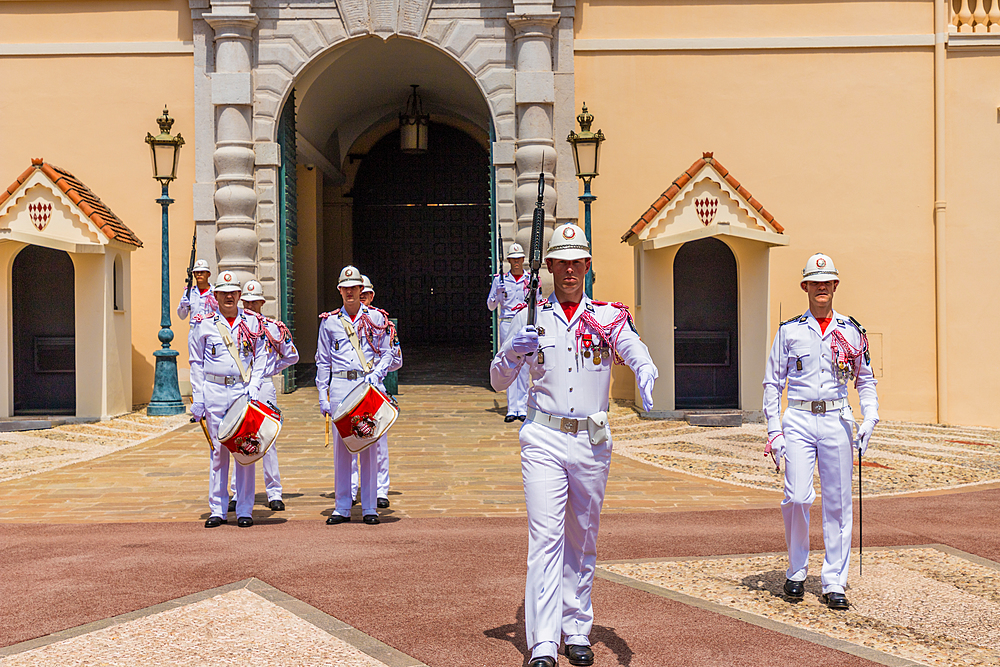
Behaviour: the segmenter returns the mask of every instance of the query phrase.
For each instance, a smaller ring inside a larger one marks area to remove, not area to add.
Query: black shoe
[[[829,593],[823,594],[822,599],[827,604],[830,609],[839,610],[845,610],[849,608],[849,603],[844,593],[831,592]]]
[[[285,505],[281,499],[277,499],[269,501],[269,508],[273,511],[285,511]]]
[[[351,518],[348,516],[344,516],[337,514],[332,514],[326,521],[326,525],[337,525],[343,523],[351,522]]]
[[[377,508],[381,509],[390,508],[390,501],[386,498],[377,498]]]
[[[594,655],[592,650],[589,646],[579,645],[565,645],[565,654],[569,660],[570,664],[575,666],[586,667],[593,665],[594,659]]]
[[[517,419],[521,422],[525,422],[526,420],[526,415],[522,415],[517,417]]]
[[[518,419],[518,416],[509,414],[505,416],[504,421],[506,423],[511,423]]]
[[[227,520],[221,518],[217,516],[212,516],[208,519],[207,519],[204,525],[205,528],[214,528],[227,523]]]
[[[237,523],[237,527],[250,527],[254,525],[252,517],[247,516],[245,517],[239,517]]]
[[[783,586],[783,590],[786,596],[793,598],[804,598],[804,583],[801,581],[795,581],[787,579]]]
[[[353,499],[352,500],[352,507],[358,504],[359,504],[360,501],[356,498],[355,498]]]
[[[556,667],[557,664],[555,659],[547,656],[535,658],[528,662],[528,667]]]
[[[375,525],[381,523],[377,514],[371,514],[369,515],[364,515],[363,522],[368,525]]]
[[[228,507],[228,511],[231,512],[235,512],[236,510],[236,505],[237,501],[235,499],[231,499],[229,502]]]

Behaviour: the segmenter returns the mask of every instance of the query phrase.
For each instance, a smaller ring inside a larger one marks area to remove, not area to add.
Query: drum
[[[398,416],[398,410],[388,396],[367,382],[361,382],[351,390],[338,407],[332,418],[339,434],[350,452],[355,453],[362,451],[375,442],[393,425]]]
[[[269,448],[275,441],[281,429],[282,421],[280,410],[273,406],[256,400],[251,400],[245,395],[239,397],[228,410],[219,427],[218,437],[221,444],[231,451],[237,462],[244,466],[249,465],[262,458]]]

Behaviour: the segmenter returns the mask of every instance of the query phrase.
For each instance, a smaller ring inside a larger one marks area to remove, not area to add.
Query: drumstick
[[[330,415],[327,414],[325,420],[325,447],[329,447],[330,441],[330,424],[331,420]]]
[[[211,451],[214,452],[214,446],[205,421],[203,417],[199,422],[210,447]]]

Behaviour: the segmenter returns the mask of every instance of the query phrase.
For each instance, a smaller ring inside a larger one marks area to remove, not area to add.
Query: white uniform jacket
[[[299,353],[292,339],[291,333],[283,323],[258,314],[259,323],[267,330],[264,339],[267,355],[267,361],[263,377],[268,378],[299,362]],[[276,406],[276,393],[273,383],[264,380],[260,400],[272,401]]]
[[[347,335],[340,318],[342,309],[320,314],[322,321],[318,335],[318,347],[315,358],[317,367],[316,383],[319,390],[320,407],[329,411],[333,400],[337,405],[357,382],[366,376],[357,354]],[[366,359],[375,364],[372,371],[381,382],[389,371],[395,357],[392,351],[392,336],[387,318],[378,310],[362,305],[352,323],[357,332],[360,345]],[[355,380],[331,377],[331,373],[354,371],[358,374]]]
[[[209,316],[218,310],[218,304],[213,292],[209,287],[203,294],[196,285],[189,290],[185,289],[182,293],[182,298],[177,308],[177,314],[179,318],[183,319],[187,318],[189,314]],[[183,298],[184,294],[188,297],[187,302]]]
[[[821,333],[821,327],[809,310],[802,315],[780,324],[772,346],[765,371],[763,408],[769,433],[781,432],[781,395],[787,381],[787,397],[789,401],[832,401],[848,398],[848,378],[835,367],[832,350],[833,332],[838,331],[854,349],[861,349],[862,333],[850,319],[834,311],[825,333]],[[878,402],[875,379],[870,365],[862,357],[857,374],[857,387],[864,419],[878,421]]]
[[[403,366],[402,354],[398,339],[396,327],[390,321],[390,315],[384,310],[370,305],[370,308],[382,314],[389,326],[387,333],[390,338],[390,351],[393,357],[386,373],[398,370]],[[384,386],[379,388],[384,390]]]
[[[537,310],[536,325],[539,335],[539,347],[536,353],[526,358],[515,353],[511,348],[514,334],[503,344],[491,363],[491,383],[498,392],[513,382],[523,364],[528,363],[533,384],[528,395],[528,407],[559,417],[582,418],[608,409],[613,354],[592,326],[580,321],[587,312],[600,325],[605,327],[620,319],[608,335],[618,355],[635,372],[644,367],[656,377],[658,373],[645,345],[634,329],[624,306],[594,302],[585,295],[569,323],[554,294]],[[527,323],[527,308],[521,308],[515,316],[511,328],[512,334],[521,330]],[[595,364],[595,353],[600,356],[600,363]]]
[[[500,307],[499,317],[503,319],[512,317],[516,306],[525,302],[529,288],[529,273],[524,273],[520,278],[516,278],[509,273],[501,273],[494,277],[487,301],[488,308],[493,311]]]
[[[192,318],[192,329],[189,339],[189,350],[193,403],[204,403],[209,412],[225,412],[231,402],[225,406],[213,405],[225,393],[225,399],[235,400],[237,394],[246,392],[253,398],[257,398],[268,365],[265,339],[260,333],[260,319],[240,308],[232,326],[219,312],[208,316],[196,316]],[[250,370],[249,382],[243,383],[239,368],[225,344],[217,326],[220,322],[236,343],[239,356],[244,367]],[[229,385],[212,382],[215,386],[228,388],[227,392],[206,392],[206,386],[209,382],[205,375],[233,378]],[[247,338],[246,331],[250,332],[252,338]],[[241,327],[246,327],[245,331],[241,331]]]

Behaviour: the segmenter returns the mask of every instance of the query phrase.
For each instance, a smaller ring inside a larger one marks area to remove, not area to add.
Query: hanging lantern
[[[421,101],[417,92],[418,85],[410,84],[413,90],[407,101],[405,113],[399,114],[400,136],[400,148],[402,152],[410,154],[420,154],[426,152],[428,144],[429,115],[423,114]]]

